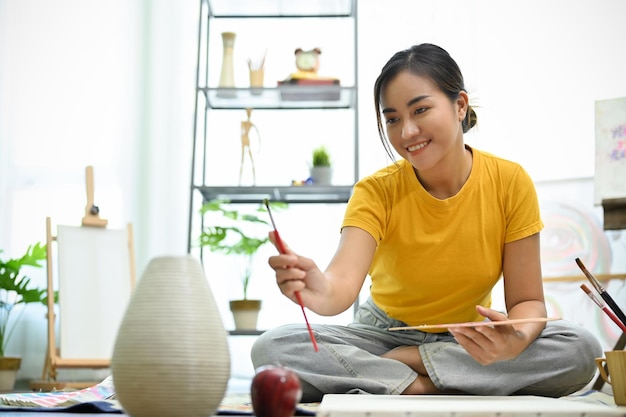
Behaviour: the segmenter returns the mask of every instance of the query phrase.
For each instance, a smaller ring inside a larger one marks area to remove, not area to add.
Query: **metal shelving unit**
[[[359,166],[358,162],[357,61],[357,0],[200,0],[200,14],[198,32],[198,41],[195,114],[194,120],[189,214],[188,251],[191,252],[193,236],[204,226],[198,212],[202,202],[214,199],[225,199],[235,203],[260,203],[264,198],[291,203],[313,204],[320,203],[333,204],[347,202],[352,192],[352,187],[358,178]],[[353,112],[354,127],[353,148],[354,174],[352,184],[326,186],[305,185],[301,186],[270,185],[256,186],[225,186],[207,175],[207,153],[212,150],[211,122],[208,114],[217,111],[240,110],[252,107],[256,111],[289,112],[293,111],[304,112],[314,110],[332,111],[337,110]],[[350,23],[353,28],[353,42],[342,40],[350,50],[353,61],[353,85],[305,86],[284,85],[273,88],[255,88],[254,95],[251,88],[220,88],[209,84],[209,72],[219,71],[219,66],[209,59],[211,55],[209,38],[216,35],[210,31],[212,22],[225,19],[280,19],[309,19],[303,25],[319,19],[339,19]],[[301,99],[284,99],[295,91],[301,95]],[[322,98],[331,94],[337,98],[332,100]]]

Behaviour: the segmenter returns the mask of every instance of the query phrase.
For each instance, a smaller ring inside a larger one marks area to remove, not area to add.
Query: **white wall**
[[[51,216],[59,222],[74,224],[82,217],[84,206],[84,166],[95,165],[97,201],[112,224],[134,223],[139,274],[154,255],[186,252],[191,137],[194,93],[198,0],[120,1],[62,0],[52,3],[40,0],[0,0],[0,247],[8,254],[20,254],[28,243],[43,239],[45,216]],[[448,50],[463,69],[472,102],[478,107],[479,126],[467,139],[471,145],[521,162],[536,180],[588,177],[594,175],[594,100],[626,96],[623,18],[626,14],[626,3],[619,0],[534,0],[519,2],[488,0],[384,0],[359,0],[359,81],[361,172],[364,176],[388,162],[376,135],[371,90],[379,69],[393,52],[419,42],[435,42]],[[281,232],[290,245],[324,265],[333,253],[343,206],[313,207],[295,207],[279,218]],[[257,259],[260,278],[253,285],[272,305],[261,318],[263,326],[301,319],[299,310],[278,295],[265,262],[270,247]],[[29,334],[17,335],[13,350],[27,353],[22,378],[39,378],[46,341],[39,310],[29,320]],[[334,33],[322,30],[302,33],[293,30],[283,41],[305,47],[318,39],[324,45],[323,68],[331,72],[342,54],[332,50]],[[291,155],[305,155],[316,139],[301,127],[289,127],[289,117],[281,118],[281,129],[295,136]],[[225,305],[232,288],[219,281],[215,286],[223,301],[225,321],[230,324]],[[239,114],[232,114],[232,126],[219,133],[238,141]],[[276,69],[270,80],[289,70]],[[241,358],[244,373],[248,372],[246,358]],[[335,128],[331,126],[324,133],[332,137]],[[218,270],[233,274],[225,265]],[[311,321],[328,321],[314,316]]]
[[[193,114],[196,25],[198,1],[80,1],[0,0],[0,181],[0,246],[4,251],[3,256],[20,256],[30,242],[45,241],[45,218],[50,215],[54,224],[80,224],[86,202],[84,166],[93,165],[95,173],[95,202],[111,227],[120,227],[131,221],[134,225],[138,273],[142,272],[149,258],[161,254],[181,254],[186,252],[188,183],[190,178],[189,159]],[[7,352],[24,355],[19,378],[29,379],[41,377],[46,346],[45,313],[39,306],[29,306]],[[45,285],[45,271],[34,271],[32,275],[34,283]],[[81,378],[80,373],[70,370],[61,374],[63,378]]]
[[[139,88],[141,57],[138,52],[141,41],[139,3],[112,1],[99,8],[97,2],[19,0],[15,1],[0,1],[0,156],[0,247],[5,251],[2,256],[21,256],[28,244],[45,240],[45,216],[51,216],[55,222],[79,224],[86,202],[84,175],[86,165],[96,164],[96,200],[113,224],[119,224],[135,204],[132,197],[138,171],[133,169],[136,158],[136,136],[140,129]],[[7,353],[22,353],[23,361],[19,377],[39,378],[42,373],[46,343],[46,319],[44,306],[32,305],[27,307],[19,327],[12,337]],[[45,286],[45,270],[32,272],[34,283]],[[115,205],[107,205],[104,201],[116,201]]]
[[[478,130],[466,139],[472,145],[522,163],[536,180],[592,176],[594,172],[594,100],[626,96],[626,78],[623,73],[626,56],[623,47],[626,37],[622,22],[626,12],[626,3],[618,0],[584,1],[573,2],[565,0],[506,2],[491,0],[460,1],[456,0],[431,1],[411,0],[388,1],[382,7],[378,1],[359,1],[360,19],[360,78],[363,128],[362,145],[367,155],[378,151],[370,146],[375,131],[372,126],[371,86],[381,66],[394,51],[414,43],[429,42],[438,44],[448,50],[463,70],[472,103],[478,106]],[[369,167],[367,156],[363,161],[365,170],[373,169],[378,160]]]

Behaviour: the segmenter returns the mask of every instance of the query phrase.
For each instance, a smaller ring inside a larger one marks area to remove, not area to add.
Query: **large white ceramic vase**
[[[213,415],[223,398],[230,375],[230,357],[226,332],[212,293],[200,262],[191,256],[165,256],[155,258],[149,263],[131,298],[116,339],[112,360],[112,374],[118,400],[126,413],[133,417],[204,417]]]

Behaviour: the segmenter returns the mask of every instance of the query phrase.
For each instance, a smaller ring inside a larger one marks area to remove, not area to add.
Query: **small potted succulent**
[[[314,185],[331,185],[332,171],[332,166],[329,153],[326,147],[322,145],[313,150],[312,159],[312,165],[310,171],[310,176]]]

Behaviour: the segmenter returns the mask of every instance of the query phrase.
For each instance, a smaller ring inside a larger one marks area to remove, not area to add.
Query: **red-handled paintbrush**
[[[624,332],[626,332],[626,325],[620,321],[618,317],[609,309],[603,301],[597,298],[585,284],[581,284],[581,288],[594,303],[603,311],[604,311],[607,316]]]
[[[270,208],[268,199],[264,199],[264,203],[267,209],[274,231],[274,239],[276,243],[279,253],[284,254],[286,253],[286,249],[281,239],[276,227]],[[295,295],[300,306],[304,317],[305,321],[310,337],[312,343],[315,351],[318,352],[319,350],[318,346],[311,327],[308,320],[301,296],[299,291],[295,291]]]
[[[608,306],[622,323],[626,327],[626,316],[614,300],[605,289],[601,283],[590,273],[580,259],[576,257],[575,261],[581,270]]]

